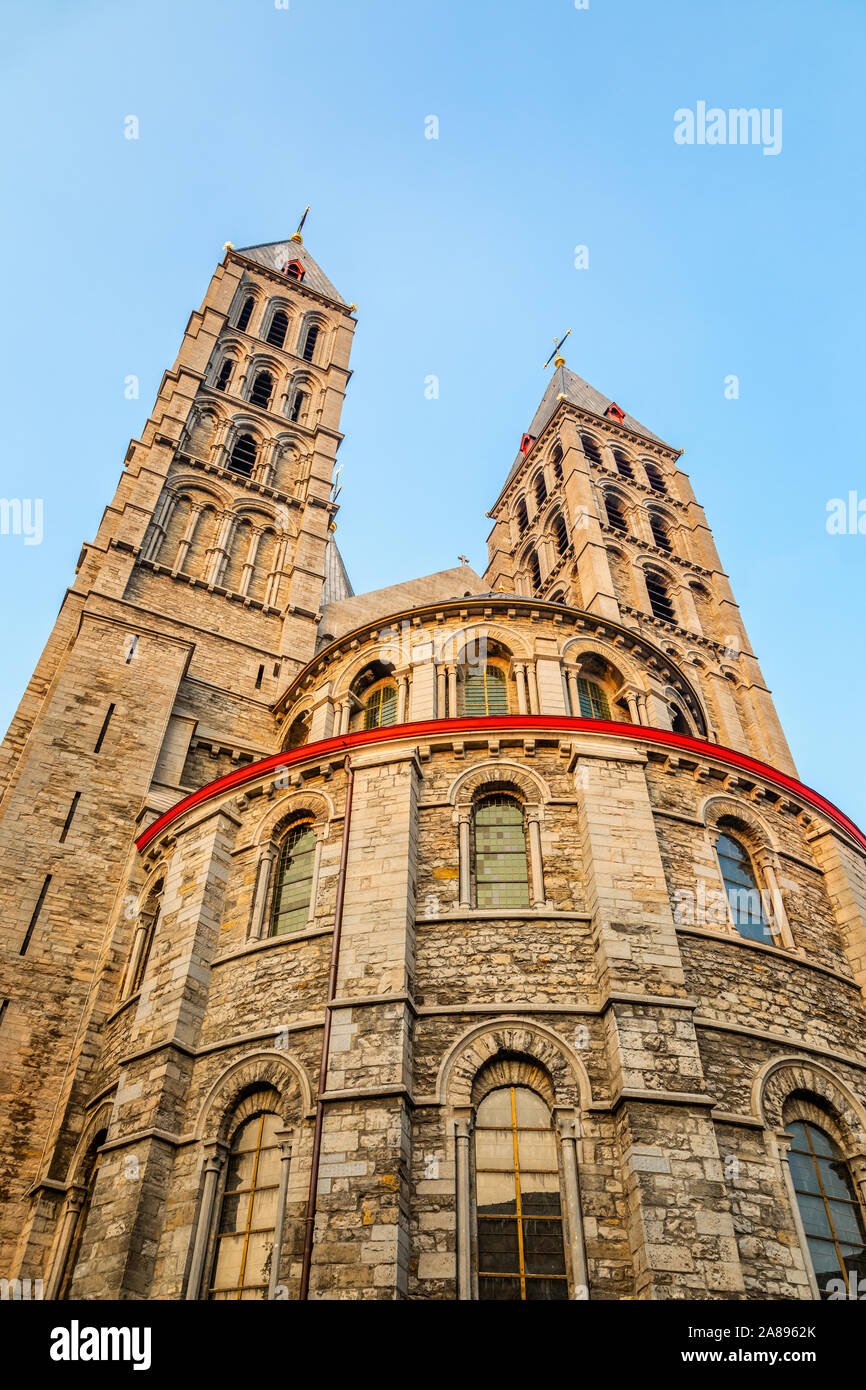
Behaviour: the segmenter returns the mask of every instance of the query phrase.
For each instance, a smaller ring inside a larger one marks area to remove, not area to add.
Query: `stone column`
[[[186,1294],[186,1300],[191,1301],[201,1299],[205,1261],[213,1222],[215,1198],[219,1176],[225,1157],[225,1147],[215,1140],[205,1146],[205,1157],[202,1196],[193,1244],[193,1251]]]
[[[461,1301],[471,1300],[472,1295],[471,1280],[471,1204],[470,1181],[470,1152],[471,1120],[467,1118],[455,1120],[456,1215],[457,1298]]]
[[[396,723],[399,724],[406,722],[406,718],[408,699],[409,680],[408,675],[402,674],[397,677],[397,702]]]
[[[64,1203],[57,1245],[50,1274],[44,1293],[45,1300],[55,1300],[60,1290],[86,1195],[86,1188],[76,1185],[68,1189]]]
[[[445,665],[439,665],[436,670],[437,685],[436,714],[436,719],[444,719],[446,716],[446,682],[447,678]]]
[[[341,701],[339,708],[339,723],[338,736],[342,736],[348,733],[351,717],[352,704],[349,698],[346,698]]]
[[[572,717],[580,717],[580,706],[577,671],[575,667],[570,665],[566,669],[569,694],[570,708]]]
[[[447,670],[448,674],[448,717],[453,718],[457,717],[458,706],[457,697],[457,666],[453,664],[448,666]]]
[[[281,1129],[274,1133],[281,1151],[280,1175],[276,1209],[274,1243],[272,1248],[268,1298],[274,1301],[279,1280],[279,1271],[284,1231],[286,1202],[290,1176],[293,1134],[291,1130]]]
[[[187,525],[178,547],[178,552],[171,573],[176,574],[183,568],[192,540],[194,532],[200,516],[205,505],[193,503],[191,507]]]
[[[757,854],[756,859],[759,870],[763,876],[771,906],[771,926],[779,944],[788,949],[795,949],[795,943],[788,918],[781,889],[779,885],[774,862],[770,852],[764,851]]]
[[[262,847],[257,866],[255,887],[248,932],[248,939],[261,939],[265,933],[267,905],[269,900],[273,866],[277,858],[279,850],[277,843],[270,840]]]
[[[262,532],[257,529],[253,529],[243,567],[241,578],[239,583],[238,592],[243,595],[247,594],[254,570],[256,554],[262,537]]]
[[[518,714],[527,714],[527,706],[525,676],[525,664],[521,662],[513,662],[513,669],[516,683],[518,706]]]
[[[459,908],[466,909],[471,907],[470,863],[470,844],[472,813],[471,808],[460,808],[458,813],[459,837]]]
[[[575,1299],[589,1299],[589,1285],[582,1214],[579,1189],[577,1154],[578,1126],[573,1118],[558,1113],[557,1124],[562,1155],[566,1211]]]
[[[529,693],[529,712],[535,714],[539,712],[539,700],[536,667],[534,660],[526,663],[526,673],[528,681]]]
[[[540,829],[540,813],[537,808],[526,806],[524,813],[525,824],[528,828],[530,868],[530,885],[531,907],[536,908],[545,907],[542,852]]]

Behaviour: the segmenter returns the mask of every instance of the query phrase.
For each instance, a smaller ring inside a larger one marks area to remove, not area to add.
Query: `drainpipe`
[[[336,990],[345,890],[346,874],[354,779],[354,772],[347,754],[344,763],[347,779],[346,799],[336,900],[333,937],[327,991],[326,1007],[316,1105],[315,1121],[299,1300],[303,1301],[308,1299],[317,1199],[318,1177],[320,1162],[324,1107],[323,1097],[326,1088],[333,1006]]]

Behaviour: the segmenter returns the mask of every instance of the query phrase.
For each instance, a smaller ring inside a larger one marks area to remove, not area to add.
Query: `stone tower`
[[[0,850],[5,868],[3,890],[4,975],[15,1002],[4,1029],[12,1054],[5,1063],[0,1148],[8,1165],[2,1201],[5,1240],[22,1239],[20,1198],[38,1167],[79,1112],[81,1082],[91,1069],[104,1008],[97,984],[114,951],[105,929],[122,889],[137,825],[177,801],[180,787],[196,785],[272,750],[276,727],[270,707],[276,695],[314,653],[321,604],[350,593],[333,538],[331,491],[354,324],[352,312],[297,237],[225,253],[199,309],[191,314],[176,361],[166,373],[141,438],[130,443],[118,487],[92,543],[85,544],[57,621],[3,745]],[[23,1239],[42,1241],[38,1218]]]
[[[837,807],[800,782],[705,519],[674,449],[558,362],[493,510],[486,576],[465,565],[355,596],[333,539],[332,481],[353,316],[298,240],[226,253],[79,571],[6,742],[3,814],[3,1271],[44,1282],[47,1297],[104,1299],[812,1299],[866,1276],[866,837]]]

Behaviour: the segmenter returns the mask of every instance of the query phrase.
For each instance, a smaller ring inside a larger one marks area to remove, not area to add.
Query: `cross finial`
[[[308,213],[310,209],[310,205],[307,205],[301,218],[296,232],[291,236],[290,240],[297,243],[303,244],[303,241],[301,233]]]
[[[458,558],[462,565],[468,565],[468,557],[462,554],[458,556]]]
[[[550,363],[553,359],[555,367],[565,366],[565,360],[559,351],[569,335],[572,329],[568,329],[566,333],[555,345],[553,350],[547,360],[543,365],[544,370]]]

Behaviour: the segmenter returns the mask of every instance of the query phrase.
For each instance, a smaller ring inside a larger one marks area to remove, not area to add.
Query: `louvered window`
[[[237,321],[237,328],[243,332],[247,329],[252,313],[254,305],[254,298],[250,295],[244,302]]]
[[[274,936],[297,931],[304,927],[309,919],[316,840],[312,821],[299,823],[291,827],[282,842],[278,862],[270,934]]]
[[[646,575],[646,585],[652,613],[657,618],[668,621],[674,621],[675,615],[672,603],[664,580],[659,576],[649,571]]]
[[[364,702],[364,719],[363,726],[366,731],[395,724],[397,707],[397,688],[393,683],[383,682],[372,690]]]
[[[268,331],[266,341],[270,344],[279,348],[283,347],[288,326],[288,317],[284,310],[277,310],[274,314]]]

